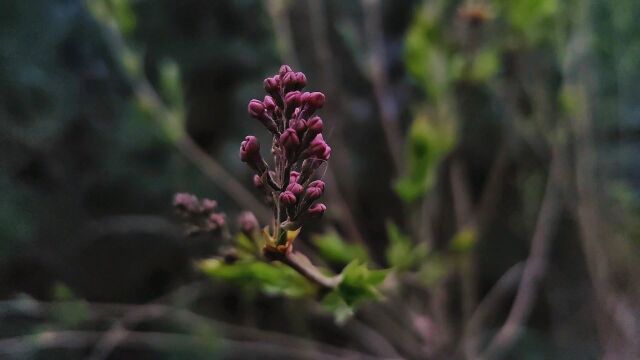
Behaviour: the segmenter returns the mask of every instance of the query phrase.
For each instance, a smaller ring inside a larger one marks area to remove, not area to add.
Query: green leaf
[[[411,126],[408,138],[407,148],[408,169],[406,175],[401,178],[396,182],[394,187],[398,195],[406,202],[414,202],[426,193],[434,184],[438,166],[443,157],[452,149],[455,144],[455,129],[451,121],[441,121],[439,122],[431,121],[425,114],[416,117]]]
[[[366,250],[363,246],[356,244],[350,244],[346,242],[335,232],[329,232],[322,235],[313,237],[312,242],[317,248],[321,256],[328,261],[337,264],[346,264],[355,259],[365,262],[370,261]]]
[[[469,227],[465,227],[456,233],[453,238],[450,247],[452,251],[459,253],[465,253],[471,250],[475,245],[477,241],[477,235],[475,229]]]
[[[355,259],[345,267],[342,272],[342,280],[338,286],[337,290],[346,304],[350,306],[355,306],[367,300],[379,298],[380,294],[377,289],[377,286],[382,283],[388,274],[388,270],[382,270],[372,271],[368,269],[366,265]]]
[[[429,251],[427,246],[425,243],[421,243],[415,246],[414,245],[409,237],[402,233],[398,227],[393,222],[387,222],[387,233],[389,240],[389,245],[386,252],[387,260],[394,269],[401,271],[409,270],[413,268],[425,259]]]
[[[239,261],[232,264],[228,264],[218,259],[209,259],[199,263],[199,268],[206,274],[211,277],[231,282],[249,289],[258,289],[267,294],[272,295],[284,295],[292,297],[300,297],[311,295],[314,291],[313,286],[303,277],[294,270],[287,266],[279,263],[266,263],[258,261],[249,260]]]
[[[422,283],[423,283],[428,287],[434,286],[442,280],[448,274],[450,266],[447,260],[441,256],[437,255],[432,255],[423,263],[418,271],[418,277]]]

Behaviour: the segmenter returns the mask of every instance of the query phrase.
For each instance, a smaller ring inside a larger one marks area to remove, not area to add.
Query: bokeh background
[[[382,358],[637,359],[640,354],[640,312],[638,275],[640,251],[640,2],[629,0],[422,0],[303,1],[203,0],[1,0],[0,13],[0,299],[0,358],[50,359],[307,358]],[[356,310],[355,317],[340,323],[313,298],[294,298],[204,277],[192,264],[213,252],[209,239],[186,239],[170,203],[175,192],[186,191],[217,200],[232,229],[241,209],[264,214],[246,166],[238,161],[237,148],[245,135],[263,131],[245,112],[248,100],[263,97],[262,82],[285,62],[306,73],[311,89],[323,91],[329,100],[322,112],[333,154],[326,178],[330,188],[327,216],[303,230],[302,247],[312,253],[334,253],[327,265],[340,272],[343,255],[355,253],[345,243],[365,250],[370,266],[406,271],[383,298]],[[513,319],[519,334],[496,352],[485,352],[507,319]],[[402,263],[422,243],[439,259]],[[160,303],[174,309],[139,320],[139,306]],[[322,233],[339,248],[327,250],[311,241]],[[511,318],[514,302],[525,306],[524,319]],[[479,310],[484,312],[480,324],[469,322]],[[518,301],[519,286],[533,293]],[[468,341],[472,329],[478,340]],[[111,331],[119,326],[132,332]]]

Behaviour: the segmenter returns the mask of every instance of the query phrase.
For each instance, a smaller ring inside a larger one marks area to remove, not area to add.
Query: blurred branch
[[[361,0],[363,10],[365,31],[370,48],[368,56],[369,70],[369,75],[372,83],[377,105],[380,112],[381,123],[387,144],[396,173],[402,168],[402,146],[403,142],[399,128],[397,104],[395,100],[394,95],[390,92],[389,81],[386,71],[386,62],[381,5],[379,0]]]
[[[544,275],[548,260],[549,247],[557,226],[561,209],[561,198],[559,190],[559,183],[561,183],[561,163],[556,145],[552,150],[551,163],[544,195],[538,216],[537,222],[531,242],[531,250],[524,266],[522,278],[514,301],[506,321],[491,341],[484,352],[480,355],[478,359],[491,359],[498,358],[519,336],[534,306],[539,283]]]
[[[222,353],[226,356],[254,357],[257,353],[263,356],[274,357],[309,359],[327,359],[344,360],[344,355],[336,355],[317,349],[309,348],[301,349],[292,347],[287,343],[275,343],[267,341],[257,341],[235,340],[220,338],[216,338],[212,341],[201,336],[160,332],[149,332],[129,331],[121,341],[123,346],[138,348],[151,348],[168,352],[174,352],[178,349],[191,350],[195,348],[200,348],[216,354]],[[39,334],[27,335],[4,339],[0,339],[0,353],[12,357],[42,349],[63,348],[67,349],[74,348],[82,349],[91,346],[102,336],[102,332],[85,330],[86,331],[47,331]],[[351,358],[364,359],[380,359],[373,356],[357,353],[357,357],[351,354]]]
[[[289,8],[287,4],[288,0],[265,0],[265,5],[271,18],[275,33],[275,38],[278,49],[288,64],[294,68],[299,67],[300,63],[295,51],[289,15]]]
[[[507,270],[498,280],[480,302],[466,324],[462,341],[461,341],[466,358],[471,359],[476,358],[477,347],[480,336],[482,321],[488,317],[491,313],[497,309],[500,304],[513,289],[517,288],[519,282],[521,278],[524,266],[524,262],[519,262]]]
[[[171,134],[173,144],[181,154],[195,165],[216,185],[229,196],[241,207],[251,209],[261,221],[269,220],[270,213],[265,206],[213,158],[198,146],[182,127],[184,126],[181,119],[185,115],[177,114],[168,107],[153,87],[142,73],[142,69],[137,69],[140,65],[140,59],[135,59],[136,55],[128,46],[118,26],[112,22],[105,22],[103,18],[103,26],[107,31],[106,36],[108,44],[115,55],[114,57],[122,66],[129,78],[135,96],[141,105],[151,112],[151,118],[162,130]]]
[[[216,320],[197,314],[186,308],[154,303],[139,305],[100,303],[87,303],[91,313],[119,319],[117,333],[112,329],[106,332],[100,331],[57,331],[0,339],[0,354],[14,355],[31,351],[35,348],[51,348],[62,347],[69,348],[94,347],[94,358],[106,358],[117,346],[148,346],[164,350],[172,350],[172,346],[163,347],[160,340],[166,340],[172,345],[187,347],[202,346],[226,348],[235,354],[239,351],[246,356],[252,356],[263,351],[268,355],[291,356],[302,358],[342,359],[346,358],[359,359],[380,359],[374,356],[291,335],[236,325]],[[132,331],[127,329],[138,323],[156,319],[165,317],[193,328],[205,327],[220,331],[226,338],[216,337],[214,341],[195,335]],[[0,302],[0,316],[16,312],[26,315],[41,317],[54,312],[56,307],[77,304],[79,301],[41,302],[30,299],[17,299]],[[183,301],[188,294],[177,295],[182,292],[190,292],[198,289],[187,287],[171,294],[169,298],[176,297]],[[110,346],[98,347],[101,341]],[[242,345],[248,349],[235,349]],[[107,344],[105,338],[111,338]]]

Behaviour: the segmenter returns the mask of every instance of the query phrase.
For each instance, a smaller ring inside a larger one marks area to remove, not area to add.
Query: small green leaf
[[[370,271],[366,265],[355,259],[345,267],[342,272],[342,280],[338,286],[337,290],[344,301],[348,306],[355,306],[364,301],[378,298],[380,294],[376,287],[385,279],[388,272],[387,270]]]
[[[321,256],[328,261],[337,264],[346,264],[355,259],[365,262],[369,260],[366,249],[362,246],[357,244],[350,244],[346,242],[335,232],[329,232],[322,235],[313,237],[312,242],[317,248]]]
[[[456,233],[453,238],[450,247],[452,251],[459,253],[465,253],[471,250],[475,246],[477,237],[474,229],[469,227],[465,227]]]
[[[284,295],[292,297],[300,297],[312,294],[314,290],[313,286],[303,277],[294,270],[285,265],[277,263],[267,263],[250,260],[239,261],[232,264],[228,264],[218,259],[210,259],[199,262],[199,268],[210,277],[225,280],[244,287],[248,289],[258,289],[267,294],[272,295]]]
[[[416,266],[425,259],[429,251],[427,246],[425,243],[421,243],[415,246],[414,245],[409,237],[403,234],[397,226],[390,221],[387,225],[387,233],[390,242],[386,252],[387,260],[392,267],[397,270],[402,271],[410,270]]]
[[[424,113],[415,118],[411,126],[408,138],[407,149],[408,169],[406,175],[399,179],[396,183],[394,187],[399,196],[406,202],[413,202],[417,200],[434,186],[437,169],[442,158],[452,149],[455,144],[455,129],[452,122],[442,121],[437,122],[429,119]]]

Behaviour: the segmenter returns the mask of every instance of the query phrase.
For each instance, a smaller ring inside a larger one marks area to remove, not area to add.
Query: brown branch
[[[318,285],[323,291],[330,291],[336,288],[342,279],[341,275],[330,277],[325,275],[316,267],[309,260],[303,253],[295,252],[290,248],[290,250],[286,252],[273,251],[265,250],[265,257],[271,261],[279,261],[287,265],[293,269],[313,283]]]
[[[275,343],[267,341],[255,341],[233,340],[221,338],[209,339],[194,335],[158,332],[144,332],[130,331],[122,338],[121,345],[136,348],[150,348],[170,352],[180,349],[188,350],[195,348],[209,349],[213,353],[221,353],[231,357],[253,357],[259,354],[270,357],[278,357],[308,359],[331,359],[340,360],[344,359],[344,355],[331,354],[312,348],[296,348],[287,343]],[[74,349],[81,349],[92,345],[101,338],[103,333],[99,331],[47,331],[39,334],[19,336],[0,340],[0,353],[12,357],[31,352],[35,349],[53,349],[57,348]],[[358,353],[357,359],[379,359],[375,357]]]
[[[480,340],[480,331],[482,323],[500,304],[513,289],[517,288],[519,282],[521,278],[524,266],[524,262],[519,262],[507,270],[498,280],[480,302],[466,324],[462,341],[463,350],[467,359],[472,359],[476,358],[477,354],[478,341]]]
[[[561,173],[558,151],[554,147],[545,191],[531,243],[530,253],[525,263],[522,278],[514,301],[506,321],[491,341],[484,352],[480,355],[478,359],[491,359],[499,357],[519,336],[534,306],[539,283],[546,270],[549,247],[557,226],[561,209],[559,186]]]
[[[99,303],[84,303],[89,306],[90,314],[94,314],[121,319],[129,318],[124,322],[120,322],[125,328],[115,346],[126,345],[132,345],[130,340],[136,338],[139,334],[152,336],[158,333],[139,333],[125,329],[140,322],[165,317],[189,326],[199,327],[203,326],[219,330],[226,338],[217,338],[213,344],[209,341],[208,345],[223,344],[235,344],[266,343],[293,350],[287,356],[305,351],[310,353],[300,358],[326,358],[342,358],[375,359],[374,356],[308,339],[281,333],[227,323],[206,317],[193,312],[185,308],[153,303],[142,305]],[[92,346],[96,348],[98,343],[107,336],[108,332],[63,332],[50,332],[0,339],[0,354],[11,354],[20,353],[36,347],[44,348],[63,347],[85,347]],[[74,304],[78,302],[41,302],[33,300],[17,299],[0,302],[0,315],[16,312],[25,315],[38,317],[45,316],[55,311],[56,307],[67,304]],[[178,292],[193,291],[188,287],[183,287]],[[171,298],[177,293],[173,292],[162,299]],[[80,335],[74,338],[70,335]],[[180,298],[184,300],[184,293]],[[168,335],[181,335],[164,333]],[[109,352],[116,348],[112,347]]]
[[[361,0],[363,10],[365,31],[370,48],[368,54],[369,72],[369,76],[372,83],[377,106],[380,113],[381,123],[389,151],[395,171],[398,172],[402,169],[402,145],[403,143],[398,122],[398,114],[397,103],[394,98],[393,94],[389,91],[389,80],[386,71],[386,61],[383,30],[381,5],[379,0]]]
[[[126,65],[122,67],[127,70],[136,99],[152,113],[151,119],[164,131],[178,133],[173,135],[173,144],[181,154],[195,165],[216,185],[240,206],[253,211],[260,220],[267,221],[269,212],[266,207],[260,202],[239,182],[230,174],[213,158],[199,147],[195,143],[182,127],[180,116],[174,113],[164,102],[153,87],[145,77],[130,70]],[[122,59],[125,55],[131,52],[122,34],[116,26],[105,26],[109,30],[107,39],[114,53]]]

